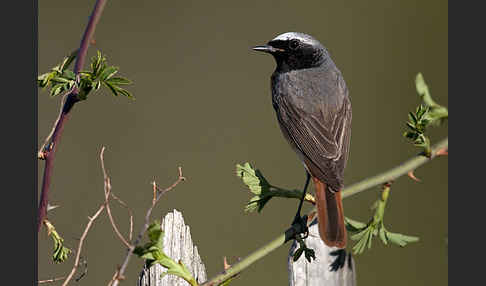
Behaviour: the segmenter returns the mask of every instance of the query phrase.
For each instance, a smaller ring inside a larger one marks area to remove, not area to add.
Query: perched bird
[[[316,191],[317,218],[320,236],[326,245],[344,248],[346,244],[346,234],[341,196],[340,192],[343,187],[343,175],[348,157],[350,142],[352,113],[351,104],[346,85],[341,73],[331,58],[326,48],[318,41],[309,35],[296,32],[288,32],[278,36],[264,45],[254,47],[253,50],[271,54],[276,59],[276,68],[271,78],[272,101],[281,130],[285,138],[303,163],[307,173],[307,178],[303,193],[294,222],[300,218],[300,211],[310,177],[313,181]]]

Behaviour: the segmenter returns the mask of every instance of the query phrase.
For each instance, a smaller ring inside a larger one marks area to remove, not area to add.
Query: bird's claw
[[[286,242],[292,239],[299,239],[297,238],[303,239],[307,238],[309,234],[309,230],[307,226],[307,215],[302,216],[301,218],[298,214],[294,219],[292,223],[290,228],[286,231],[286,237],[285,242]],[[300,235],[303,234],[303,236]]]

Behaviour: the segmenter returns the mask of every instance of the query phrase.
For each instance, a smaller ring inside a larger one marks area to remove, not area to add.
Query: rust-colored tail
[[[332,192],[328,190],[326,184],[322,182],[317,178],[313,178],[316,191],[316,201],[319,232],[321,238],[327,246],[335,246],[343,249],[346,245],[347,236],[345,227],[342,203],[341,198],[341,192]]]

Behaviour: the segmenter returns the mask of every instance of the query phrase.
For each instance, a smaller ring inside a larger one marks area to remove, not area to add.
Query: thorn
[[[225,271],[229,269],[231,266],[232,265],[228,264],[226,256],[224,256],[223,259],[223,266]]]
[[[440,149],[436,152],[436,156],[447,156],[448,154],[448,148],[443,148],[441,149]]]
[[[179,173],[179,177],[181,181],[185,181],[186,179],[183,175],[182,171],[182,167],[179,166],[178,169]]]
[[[383,184],[383,188],[390,188],[393,182],[394,181],[389,181]]]
[[[91,45],[96,45],[96,41],[95,38],[92,38],[90,42]]]
[[[411,171],[406,174],[412,179],[417,182],[420,182],[421,180],[417,178],[414,174],[414,170]]]
[[[47,211],[48,212],[56,208],[60,207],[60,205],[50,205],[48,202]]]

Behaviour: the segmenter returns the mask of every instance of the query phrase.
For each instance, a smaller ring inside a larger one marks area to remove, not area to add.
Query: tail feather
[[[331,247],[334,246],[345,249],[347,237],[344,220],[343,210],[341,196],[341,192],[332,192],[327,188],[326,184],[322,182],[317,178],[313,178],[316,191],[316,200],[318,221],[318,225],[320,236],[326,245]]]

